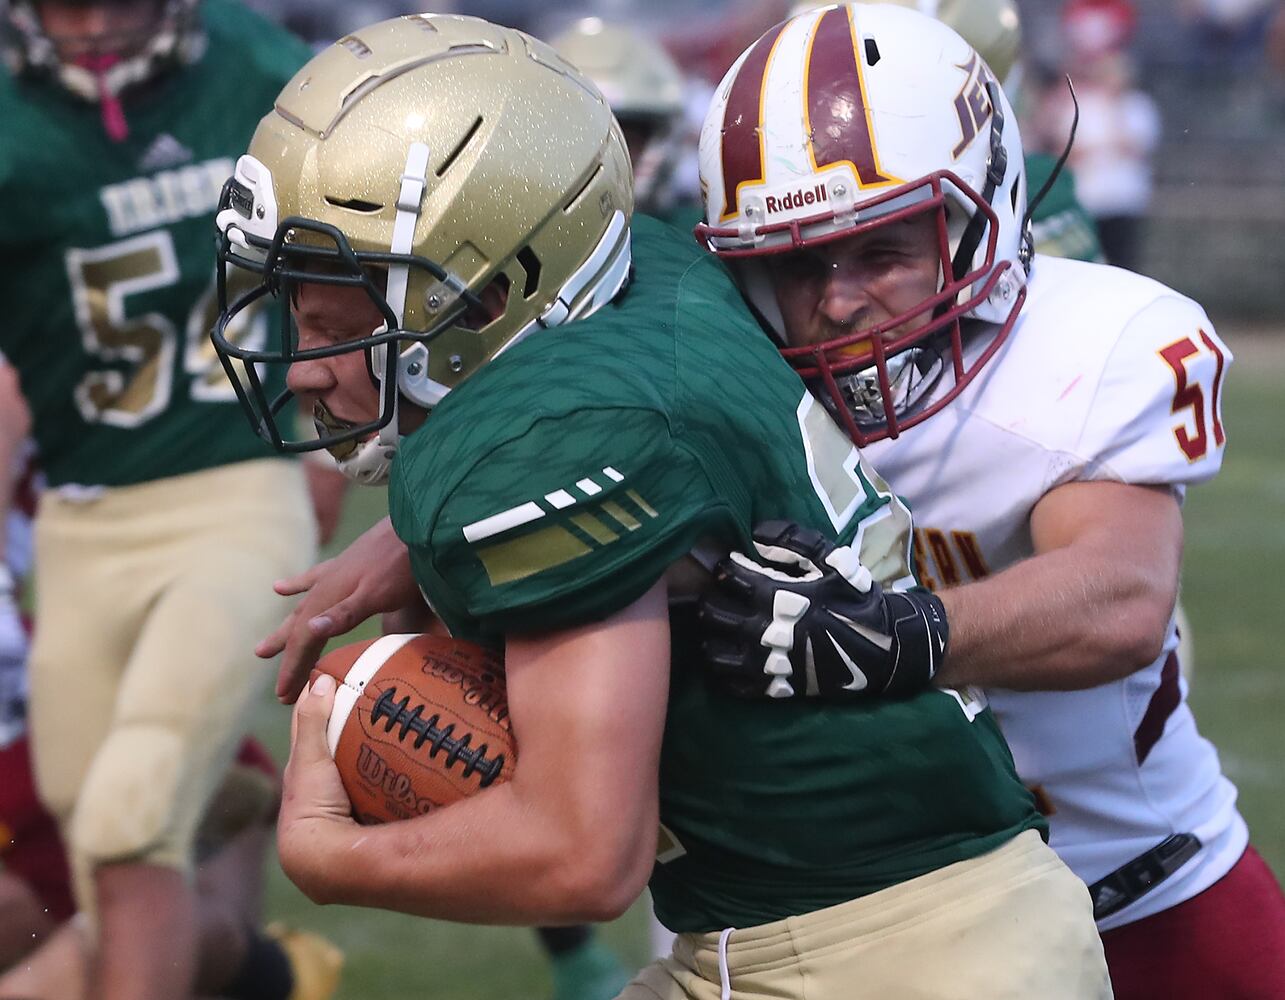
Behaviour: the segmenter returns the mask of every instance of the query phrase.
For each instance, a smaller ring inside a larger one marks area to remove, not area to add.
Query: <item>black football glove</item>
[[[925,589],[886,590],[878,585],[850,547],[837,547],[817,531],[784,522],[772,521],[760,523],[752,534],[758,560],[734,551],[715,568],[716,587],[703,598],[700,609],[703,654],[714,677],[733,693],[746,697],[843,699],[906,696],[927,688],[945,659],[949,630],[942,601]]]

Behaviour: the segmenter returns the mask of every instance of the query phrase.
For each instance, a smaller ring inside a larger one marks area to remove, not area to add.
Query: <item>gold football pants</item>
[[[40,797],[62,825],[72,857],[78,899],[86,906],[89,874],[99,864],[130,860],[187,869],[195,829],[248,724],[251,707],[268,682],[272,669],[252,656],[253,645],[279,623],[290,605],[271,591],[273,580],[305,569],[313,558],[315,529],[300,463],[268,458],[106,491],[90,499],[68,499],[51,490],[42,499],[35,526],[37,590],[35,639],[31,657],[31,735]]]
[[[620,994],[618,1000],[950,1000],[1100,1000],[1112,996],[1102,946],[1094,924],[1087,888],[1031,830],[996,850],[853,901],[761,926],[702,934],[679,934],[672,954],[651,964]]]

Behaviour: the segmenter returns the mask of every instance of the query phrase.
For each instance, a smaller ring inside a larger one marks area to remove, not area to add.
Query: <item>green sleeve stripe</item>
[[[517,581],[556,567],[618,541],[622,536],[603,517],[609,518],[627,532],[636,531],[643,523],[618,502],[606,500],[592,508],[570,515],[569,523],[549,525],[511,539],[478,548],[477,553],[493,586]],[[514,508],[468,527],[487,525],[485,537],[489,537],[503,518],[511,518],[522,508]],[[659,513],[631,489],[627,494],[649,518],[657,518]],[[538,509],[534,503],[525,506]]]
[[[652,518],[659,516],[657,511],[633,489],[628,489],[625,494],[649,517]]]
[[[641,522],[618,504],[613,501],[605,501],[601,506],[602,510],[624,528],[630,531],[636,530],[641,526]]]
[[[590,512],[582,512],[572,516],[571,521],[600,545],[604,546],[617,540],[620,536]]]
[[[591,552],[592,548],[562,525],[551,525],[513,539],[478,549],[477,554],[486,571],[492,587],[517,581],[564,564]]]

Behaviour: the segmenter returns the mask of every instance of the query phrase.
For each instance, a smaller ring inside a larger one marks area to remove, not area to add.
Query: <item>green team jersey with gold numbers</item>
[[[909,583],[910,517],[762,333],[721,264],[666,226],[635,217],[633,281],[623,295],[586,320],[537,333],[487,364],[449,395],[401,446],[390,486],[390,511],[427,599],[457,636],[497,644],[508,634],[572,627],[606,617],[637,599],[697,543],[747,549],[753,523],[774,517],[802,522],[857,548],[878,579]],[[660,774],[661,840],[651,888],[659,916],[671,930],[694,931],[753,925],[847,901],[992,849],[1041,821],[988,710],[972,698],[939,691],[857,707],[734,700],[706,685],[692,630],[675,620],[669,701]]]
[[[125,95],[124,108],[130,135],[118,144],[106,137],[97,105],[73,97],[49,81],[15,79],[0,69],[0,205],[0,298],[7,313],[0,327],[0,350],[17,368],[33,414],[41,461],[51,485],[128,485],[273,453],[249,428],[208,339],[216,315],[213,213],[223,185],[263,113],[310,52],[302,42],[230,0],[207,0],[200,6],[209,37],[202,59]],[[240,330],[243,336],[263,336],[266,312]]]

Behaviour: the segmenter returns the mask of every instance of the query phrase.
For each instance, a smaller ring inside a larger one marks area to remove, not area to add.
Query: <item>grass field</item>
[[[1185,515],[1187,546],[1183,578],[1183,599],[1192,623],[1196,647],[1196,670],[1190,698],[1203,732],[1219,747],[1225,771],[1240,788],[1240,804],[1255,844],[1280,876],[1285,870],[1285,645],[1276,631],[1285,619],[1285,327],[1227,339],[1239,359],[1228,377],[1224,414],[1229,441],[1223,470],[1214,482],[1191,491]]]
[[[1203,732],[1219,746],[1226,771],[1241,788],[1240,803],[1259,849],[1279,873],[1285,870],[1285,680],[1279,629],[1285,613],[1285,329],[1226,335],[1239,360],[1228,377],[1223,411],[1230,442],[1223,471],[1215,482],[1191,491],[1186,511],[1187,539],[1183,596],[1195,634],[1197,663],[1191,698]],[[532,933],[526,930],[466,927],[342,907],[318,908],[304,898],[276,871],[271,879],[269,915],[324,933],[347,950],[348,962],[339,996],[345,1000],[536,1000],[547,995],[550,983]],[[606,938],[631,963],[646,960],[645,913],[640,906],[603,931]],[[350,537],[381,512],[381,495],[359,490],[345,517],[344,537]],[[284,708],[265,702],[256,729],[283,756],[289,716]]]

